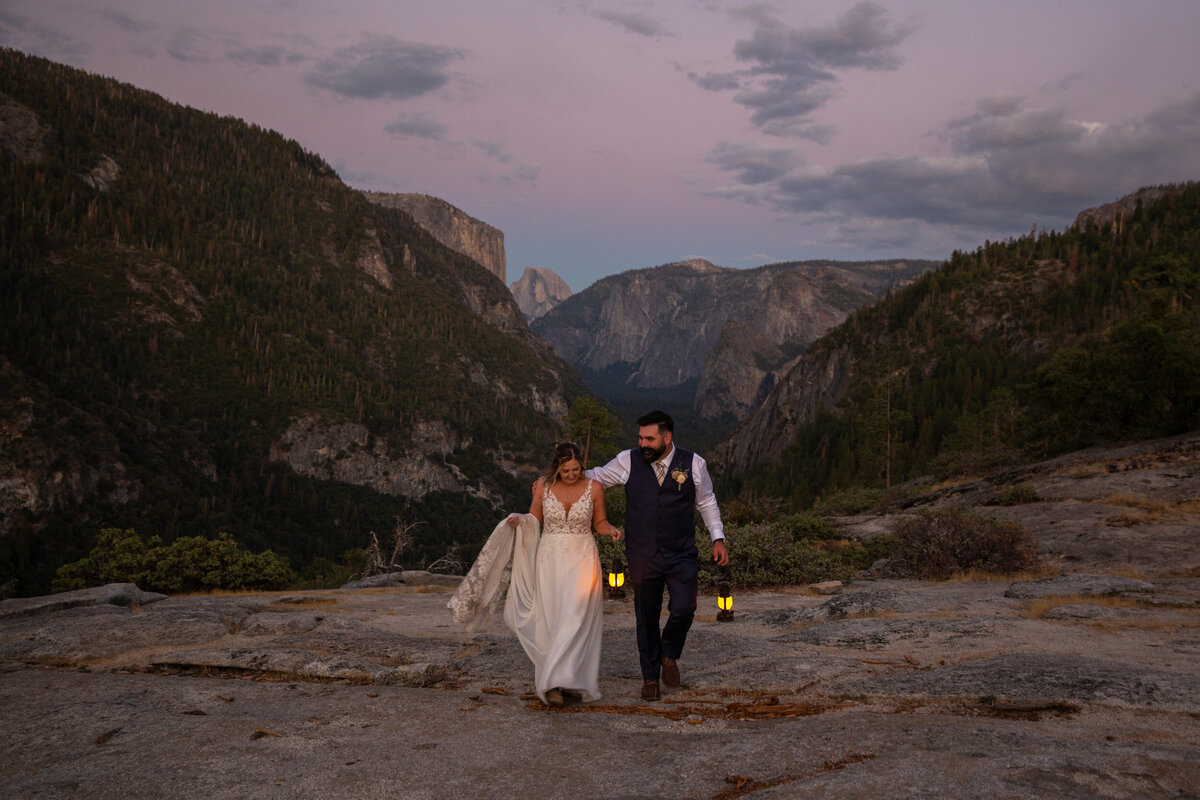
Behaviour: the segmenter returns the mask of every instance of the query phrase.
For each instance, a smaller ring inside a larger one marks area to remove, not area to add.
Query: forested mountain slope
[[[1008,242],[987,243],[971,253],[956,252],[943,266],[900,291],[857,312],[810,347],[758,410],[711,455],[728,491],[784,496],[803,506],[822,493],[854,486],[883,487],[926,474],[953,475],[1104,443],[1172,435],[1200,427],[1200,183],[1146,189],[1097,213],[1083,212],[1074,227],[1061,232],[1036,232]]]
[[[302,573],[318,572],[378,531],[382,537],[401,519],[416,526],[409,557],[441,555],[449,545],[485,537],[496,509],[527,501],[529,468],[540,464],[572,396],[585,389],[577,374],[529,331],[504,283],[469,259],[443,247],[401,211],[377,207],[342,182],[322,159],[270,130],[180,106],[134,87],[8,50],[0,50],[0,508],[0,586],[21,594],[44,591],[55,566],[81,556],[100,527],[136,528],[142,536],[231,533],[249,549],[273,548]]]

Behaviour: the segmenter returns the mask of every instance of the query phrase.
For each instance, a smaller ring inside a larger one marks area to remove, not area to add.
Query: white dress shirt
[[[705,460],[698,454],[693,454],[692,476],[696,491],[696,507],[713,541],[724,538],[723,525],[711,478],[708,472]],[[584,476],[598,481],[605,487],[626,484],[630,475],[633,450],[623,450],[607,464],[587,470]],[[673,443],[671,448],[659,459],[668,469],[675,450]]]

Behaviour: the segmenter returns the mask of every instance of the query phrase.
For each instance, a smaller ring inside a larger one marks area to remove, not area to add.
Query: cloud
[[[702,75],[692,72],[688,72],[688,77],[700,87],[709,91],[720,91],[741,89],[743,85],[743,75],[737,72],[721,73],[710,72]]]
[[[506,151],[503,143],[495,141],[475,140],[471,143],[493,159],[501,163],[509,163],[512,159],[512,155]]]
[[[497,183],[510,186],[520,184],[536,184],[540,176],[541,166],[534,164],[518,164],[511,169],[497,173],[493,173],[485,167],[480,169],[477,174],[477,180],[482,183]]]
[[[422,112],[415,114],[407,114],[401,113],[396,120],[384,126],[385,132],[396,138],[408,138],[412,137],[436,140],[444,140],[449,133],[449,127],[427,113]]]
[[[270,67],[303,60],[304,57],[281,46],[268,45],[261,46],[239,47],[228,50],[225,55],[234,62],[247,67]]]
[[[978,101],[976,113],[966,118],[951,121],[944,127],[955,137],[959,151],[973,153],[1010,149],[1019,149],[1030,146],[1042,146],[1051,142],[1069,143],[1079,141],[1089,133],[1087,124],[1068,120],[1066,108],[1051,108],[1021,111],[1022,99],[1008,94]]]
[[[53,26],[41,24],[18,12],[0,5],[0,44],[68,63],[81,64],[92,49],[91,45],[76,39],[68,33]]]
[[[599,19],[613,23],[622,27],[631,33],[652,38],[669,34],[660,22],[639,13],[624,13],[612,11],[602,10],[593,14]]]
[[[739,59],[756,63],[755,69],[765,73],[797,76],[822,75],[824,70],[833,68],[896,69],[901,59],[889,49],[901,43],[911,32],[910,28],[890,26],[884,8],[871,2],[862,2],[852,8],[831,27],[790,29],[768,16],[760,17],[752,39],[737,42],[734,52]]]
[[[447,84],[451,77],[447,70],[450,65],[466,56],[462,50],[417,43],[402,42],[388,35],[369,35],[356,45],[335,50],[330,57],[320,60],[304,78],[310,84],[348,97],[372,99],[410,99],[436,90]]]
[[[707,194],[770,207],[815,222],[829,222],[831,237],[857,247],[893,248],[918,241],[945,243],[946,249],[1023,234],[1033,225],[1058,228],[1067,225],[1083,209],[1118,198],[1143,186],[1200,179],[1200,93],[1162,105],[1144,117],[1106,124],[1076,120],[1064,108],[1026,108],[1021,97],[999,96],[980,100],[973,115],[946,121],[937,131],[949,152],[936,156],[878,157],[822,169],[785,158],[768,149],[719,145],[707,159],[721,170],[736,174],[738,183],[711,188]]]
[[[750,38],[736,41],[733,51],[735,58],[749,66],[740,71],[689,76],[701,87],[713,91],[736,89],[734,101],[753,110],[751,121],[767,134],[801,137],[824,143],[832,138],[833,128],[814,122],[813,115],[839,92],[838,72],[851,69],[895,70],[902,62],[894,48],[910,36],[911,28],[892,24],[883,7],[868,1],[854,6],[831,26],[793,28],[777,19],[768,6],[760,5],[738,9],[733,16],[751,22],[755,28]]]
[[[527,184],[536,184],[540,177],[541,165],[518,162],[500,141],[473,140],[471,144],[497,163],[506,166],[502,172],[494,173],[485,167],[478,170],[477,179],[483,183],[498,183],[506,185]]]
[[[723,171],[735,172],[741,183],[747,185],[755,185],[777,180],[785,176],[802,162],[801,156],[790,149],[763,147],[752,145],[719,142],[705,159]]]
[[[203,34],[195,28],[189,26],[181,28],[173,34],[167,46],[167,53],[177,60],[190,63],[207,63],[214,60],[213,46]]]
[[[109,8],[96,12],[99,16],[123,30],[130,33],[145,33],[153,30],[157,27],[152,23],[138,19],[122,11],[113,8]]]

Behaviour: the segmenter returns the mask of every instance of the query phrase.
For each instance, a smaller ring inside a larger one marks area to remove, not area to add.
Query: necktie
[[[662,485],[665,475],[665,465],[660,461],[656,461],[654,465],[656,471],[657,481],[660,486]]]

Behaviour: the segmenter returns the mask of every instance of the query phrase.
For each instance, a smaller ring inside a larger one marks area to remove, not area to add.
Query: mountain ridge
[[[564,358],[582,372],[592,388],[604,396],[627,405],[657,405],[672,397],[688,413],[707,419],[744,419],[778,372],[818,336],[853,310],[932,267],[934,262],[899,259],[875,262],[783,262],[746,270],[721,267],[699,258],[607,276],[559,304],[530,325]]]

